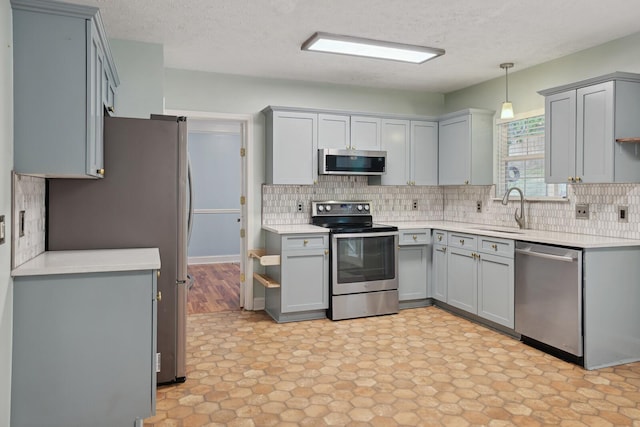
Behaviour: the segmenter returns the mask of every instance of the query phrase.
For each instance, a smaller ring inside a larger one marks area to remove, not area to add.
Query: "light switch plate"
[[[5,217],[4,215],[0,215],[0,244],[3,244],[5,241],[6,230],[5,225]]]

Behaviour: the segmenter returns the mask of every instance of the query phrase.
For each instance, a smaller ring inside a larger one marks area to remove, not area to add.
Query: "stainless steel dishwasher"
[[[582,251],[578,249],[550,246],[525,242],[516,242],[515,267],[515,330],[522,335],[523,341],[535,346],[540,343],[579,358],[583,357],[582,310]]]

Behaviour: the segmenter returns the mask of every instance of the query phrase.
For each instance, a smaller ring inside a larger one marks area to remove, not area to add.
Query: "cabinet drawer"
[[[478,246],[478,251],[480,252],[502,256],[513,258],[514,256],[514,240],[496,238],[480,236]]]
[[[283,250],[294,249],[305,249],[328,248],[328,236],[321,234],[315,235],[298,235],[288,236],[284,237],[282,242]]]
[[[477,250],[477,244],[478,236],[463,233],[449,232],[448,235],[448,246],[472,250]]]
[[[433,233],[433,239],[434,243],[436,243],[446,245],[447,243],[447,233],[446,231],[438,230],[434,230]]]
[[[412,229],[410,230],[401,230],[399,234],[399,245],[425,245],[431,243],[431,229]]]

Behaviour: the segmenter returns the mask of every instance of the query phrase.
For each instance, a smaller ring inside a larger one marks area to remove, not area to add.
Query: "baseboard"
[[[264,310],[265,308],[265,298],[263,297],[259,298],[254,298],[253,303],[253,310],[255,311]]]
[[[188,265],[212,264],[223,263],[236,263],[240,262],[240,254],[236,255],[212,256],[188,257]]]

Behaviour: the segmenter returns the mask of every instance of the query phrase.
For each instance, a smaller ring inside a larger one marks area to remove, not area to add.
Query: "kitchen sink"
[[[525,231],[517,230],[513,230],[497,228],[487,227],[470,227],[471,229],[476,230],[505,233],[512,234],[525,234]]]

